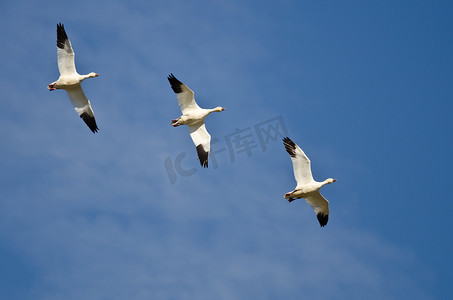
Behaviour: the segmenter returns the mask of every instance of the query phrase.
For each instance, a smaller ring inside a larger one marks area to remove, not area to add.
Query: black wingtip
[[[182,83],[171,73],[167,78],[171,86],[171,87],[175,93],[181,93],[182,91],[182,87],[181,89]]]
[[[286,137],[282,139],[286,150],[291,157],[296,157],[296,151],[295,153],[296,148],[296,144],[290,139],[287,137]]]
[[[65,42],[68,38],[67,34],[66,33],[64,28],[64,24],[60,23],[58,23],[57,26],[57,47],[63,49],[64,49],[65,43]]]
[[[197,153],[200,161],[201,166],[205,168],[208,168],[208,161],[209,151],[205,151],[202,145],[203,144],[200,144],[196,146]]]
[[[94,116],[90,116],[90,115],[86,113],[82,113],[80,116],[87,125],[92,132],[94,133],[98,132],[99,128],[97,126]]]
[[[317,218],[319,222],[321,227],[323,227],[327,224],[328,220],[328,215],[322,214],[323,213],[318,213],[317,216]]]

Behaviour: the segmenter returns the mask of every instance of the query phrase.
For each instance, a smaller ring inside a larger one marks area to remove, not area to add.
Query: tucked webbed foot
[[[177,119],[175,119],[171,120],[171,124],[174,128],[175,127],[179,126],[182,125],[177,122],[181,119],[179,118]]]
[[[288,200],[290,202],[294,201],[295,200],[300,198],[296,197],[293,197],[294,193],[294,191],[290,192],[289,192],[284,195],[284,198]]]

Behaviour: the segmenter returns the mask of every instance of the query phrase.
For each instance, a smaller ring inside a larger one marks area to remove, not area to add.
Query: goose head
[[[226,108],[218,106],[219,107],[214,108],[214,110],[212,111],[219,112],[226,110]]]
[[[86,75],[80,75],[80,81],[82,81],[88,78],[92,78],[97,77],[100,75],[94,72],[92,72]]]
[[[331,183],[336,182],[336,179],[330,178],[329,178],[321,182],[316,183],[319,185],[319,189],[324,186]]]
[[[329,184],[337,181],[338,180],[331,178],[329,178],[325,180],[325,184]]]

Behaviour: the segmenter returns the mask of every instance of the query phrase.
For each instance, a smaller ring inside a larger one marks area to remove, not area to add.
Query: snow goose
[[[296,199],[305,198],[306,202],[314,209],[321,227],[323,227],[327,224],[329,215],[329,202],[323,197],[319,191],[324,185],[332,183],[336,181],[335,179],[329,178],[322,182],[318,182],[313,179],[311,171],[311,163],[309,159],[298,145],[295,144],[292,140],[287,137],[284,137],[283,142],[286,150],[290,156],[293,164],[294,175],[297,182],[296,188],[292,191],[285,194],[284,198],[291,202]]]
[[[70,100],[76,111],[94,134],[98,129],[90,102],[87,98],[81,86],[81,82],[86,79],[99,76],[99,74],[92,72],[86,75],[81,75],[77,73],[74,60],[75,54],[64,28],[63,24],[59,23],[57,26],[57,52],[58,66],[60,74],[58,80],[48,85],[48,89],[51,91],[58,89],[62,89],[66,90]]]
[[[182,112],[182,116],[171,121],[171,125],[175,127],[182,125],[188,125],[191,137],[196,147],[201,166],[207,168],[208,166],[208,158],[210,150],[210,143],[211,137],[205,127],[204,120],[209,113],[223,111],[226,109],[220,106],[213,109],[203,109],[198,106],[194,98],[194,92],[181,82],[171,73],[168,77],[171,87],[177,96],[178,103]]]

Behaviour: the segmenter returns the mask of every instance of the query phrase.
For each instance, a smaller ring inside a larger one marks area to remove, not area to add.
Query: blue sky
[[[2,115],[0,122],[1,185],[0,214],[0,298],[5,299],[359,299],[445,299],[451,295],[452,259],[452,136],[453,3],[446,1],[230,1],[1,1],[0,8],[1,41],[0,84]],[[289,204],[282,195],[295,187],[291,163],[280,139],[270,136],[263,149],[255,127],[260,124],[284,125],[289,136],[311,157],[314,179],[337,178],[337,182],[321,190],[330,203],[331,213],[328,225],[321,229],[311,208],[302,200]],[[93,108],[100,131],[93,135],[76,114],[64,91],[49,92],[45,86],[58,78],[56,55],[56,23],[63,22],[76,54],[77,72],[84,74],[94,71],[102,75],[82,83]],[[187,127],[172,128],[169,121],[181,114],[166,77],[171,72],[194,91],[200,107],[225,106],[227,111],[207,117],[207,127],[215,141],[216,164],[201,170]],[[241,131],[254,146],[249,153],[228,148],[227,141]],[[166,160],[173,164],[182,154],[181,169],[194,173],[188,176],[166,168]]]

